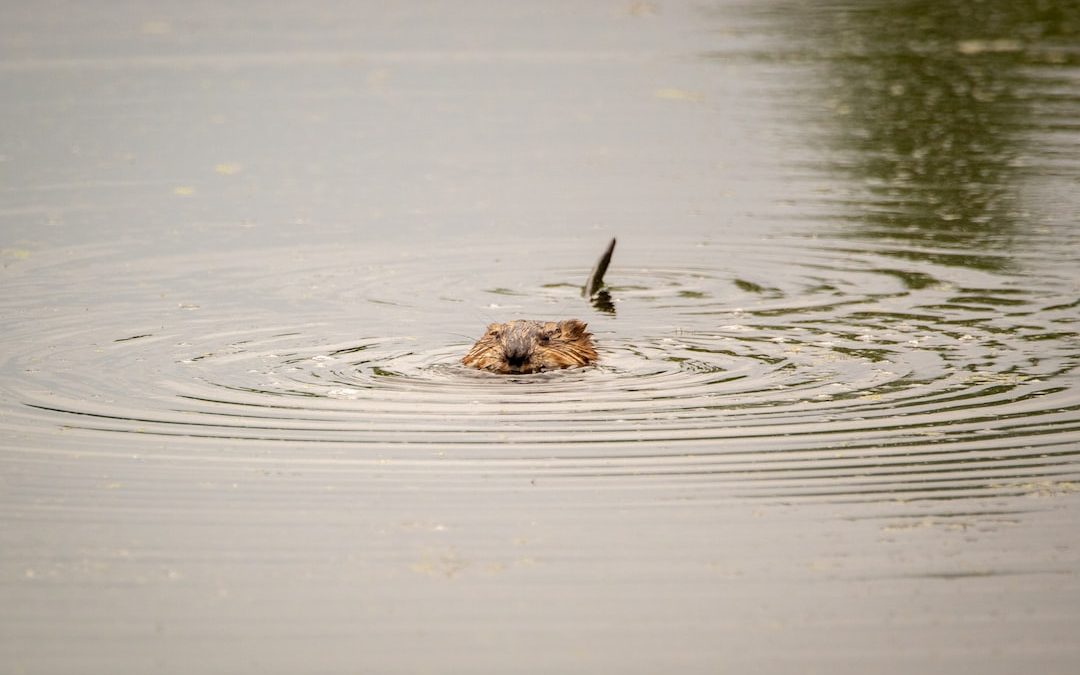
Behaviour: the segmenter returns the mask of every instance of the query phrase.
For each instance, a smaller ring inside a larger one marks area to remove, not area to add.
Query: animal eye
[[[539,340],[542,343],[548,343],[554,335],[548,332],[540,333]]]
[[[493,330],[489,331],[489,335],[493,338],[498,338],[501,332],[497,329],[491,329]]]

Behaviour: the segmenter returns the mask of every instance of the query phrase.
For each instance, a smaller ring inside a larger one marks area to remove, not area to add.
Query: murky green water
[[[877,2],[448,4],[397,7],[33,4],[0,13],[0,514],[0,671],[16,673],[367,672],[1074,672],[1080,665],[1080,497],[1080,228],[1080,6],[1071,2]],[[506,378],[464,369],[457,361],[487,322],[521,317],[586,319],[602,353],[597,368]],[[598,311],[578,291],[608,236],[620,239],[607,279],[613,309]]]

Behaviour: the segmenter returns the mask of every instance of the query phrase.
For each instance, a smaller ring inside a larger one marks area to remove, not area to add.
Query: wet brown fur
[[[575,319],[556,322],[550,321],[517,320],[490,324],[483,335],[462,359],[464,365],[503,374],[532,373],[549,370],[584,366],[595,362],[598,358],[585,323]]]

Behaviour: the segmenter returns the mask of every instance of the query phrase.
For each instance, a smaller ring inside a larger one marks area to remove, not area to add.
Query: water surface
[[[1077,518],[1080,507],[1079,256],[1080,10],[1068,2],[930,3],[883,1],[850,4],[457,3],[392,9],[325,4],[302,10],[216,4],[6,8],[0,26],[0,217],[3,336],[0,340],[0,659],[8,672],[788,672],[1073,672],[1080,664]],[[466,369],[457,361],[488,322],[521,317],[586,319],[602,353],[598,367],[509,378]],[[578,291],[609,235],[620,239],[607,279],[611,307],[593,308]]]

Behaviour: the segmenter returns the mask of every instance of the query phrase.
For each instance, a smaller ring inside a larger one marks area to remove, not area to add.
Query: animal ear
[[[570,339],[574,339],[579,338],[586,334],[587,326],[585,323],[575,319],[561,321],[559,324],[560,329],[563,335]]]

